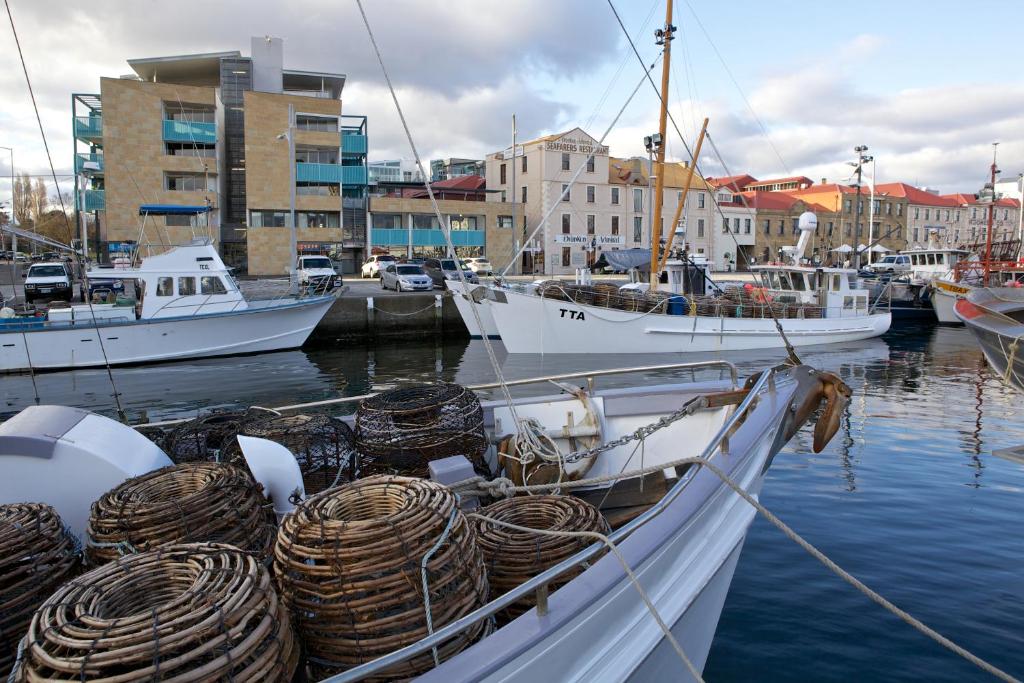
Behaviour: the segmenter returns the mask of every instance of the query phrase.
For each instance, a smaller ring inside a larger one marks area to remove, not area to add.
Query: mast
[[[512,131],[511,182],[512,206],[512,235],[517,234],[517,224],[516,177],[516,141],[517,135],[516,120],[516,116],[513,112],[512,119]],[[520,266],[520,274],[522,270]]]
[[[656,289],[659,279],[659,243],[662,236],[662,228],[661,224],[665,169],[664,169],[667,110],[671,52],[671,42],[675,28],[671,23],[673,14],[673,0],[667,0],[665,22],[664,28],[655,32],[656,44],[663,45],[661,96],[659,119],[659,132],[661,144],[657,148],[656,158],[658,170],[655,185],[654,210],[652,221],[650,276],[651,289]]]
[[[990,203],[987,221],[986,250],[985,252],[983,282],[984,286],[988,286],[989,282],[990,268],[992,245],[992,236],[996,198],[995,185],[995,177],[998,172],[996,161],[996,157],[998,141],[993,144],[993,160],[990,169],[990,181],[989,186],[991,193],[989,199]]]
[[[705,118],[695,146],[689,174],[686,179],[682,194],[681,199],[678,203],[672,222],[670,223],[671,229],[668,234],[665,252],[661,257],[658,270],[660,272],[665,266],[667,259],[672,248],[675,231],[675,227],[678,223],[684,210],[694,175],[697,171],[698,161],[703,141],[705,137],[709,119]]]

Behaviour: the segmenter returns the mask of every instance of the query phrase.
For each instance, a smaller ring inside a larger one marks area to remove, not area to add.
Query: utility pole
[[[11,167],[10,171],[11,175],[11,208],[10,225],[17,228],[16,221],[16,202],[15,181],[14,150],[10,147],[0,146],[0,149],[6,150],[10,153]],[[17,245],[17,234],[12,231],[11,236],[11,248],[14,257],[16,257],[18,248]]]
[[[853,208],[854,220],[854,243],[861,235],[860,221],[861,209],[861,195],[862,175],[863,165],[867,158],[864,153],[869,149],[866,145],[858,145],[854,149],[858,156],[857,162],[850,162],[855,168],[855,172],[857,177],[856,188],[856,200]],[[860,269],[861,252],[855,247],[854,254],[854,266],[856,270]]]
[[[869,213],[868,260],[869,265],[873,263],[874,233],[874,214],[875,192],[875,161],[873,156],[867,156],[864,160],[871,162],[870,195]]]
[[[656,179],[654,192],[656,196],[654,202],[654,212],[652,220],[652,230],[650,287],[652,291],[656,289],[659,282],[659,249],[662,232],[661,224],[664,181],[665,141],[667,121],[667,107],[671,57],[671,43],[675,28],[672,24],[673,10],[673,0],[667,0],[664,27],[655,32],[656,44],[663,46],[662,67],[661,100],[658,135],[657,162],[659,170]]]

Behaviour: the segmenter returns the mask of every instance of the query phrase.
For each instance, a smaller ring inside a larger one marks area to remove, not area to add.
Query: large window
[[[590,203],[595,203],[596,199],[596,186],[587,186],[586,190],[587,202]]]
[[[185,296],[194,295],[196,292],[196,286],[195,277],[178,277],[178,292],[179,296]]]
[[[611,187],[611,205],[618,205],[620,202],[619,188],[615,187]]]
[[[561,252],[561,265],[564,267],[568,267],[570,264],[570,247],[562,247]]]
[[[160,277],[157,282],[156,295],[160,297],[173,296],[173,277]]]
[[[507,180],[507,172],[506,163],[502,163],[500,166],[500,174],[499,172],[500,177],[499,184],[506,184]]]
[[[569,234],[571,229],[571,214],[561,214],[561,226],[562,234]]]
[[[449,224],[451,230],[478,230],[477,216],[451,215],[453,216],[449,216]]]
[[[215,145],[205,144],[181,143],[169,142],[165,144],[165,154],[169,156],[185,156],[211,158],[215,157],[216,151]]]
[[[587,230],[588,235],[595,235],[596,216],[592,214],[588,214],[586,218]]]
[[[297,213],[297,223],[299,228],[340,228],[340,216],[339,212],[325,212],[301,211]]]
[[[338,150],[334,148],[300,147],[295,150],[296,162],[301,163],[338,164]]]
[[[208,295],[223,294],[227,291],[223,283],[219,277],[215,276],[203,276],[200,278],[201,282],[201,294]]]
[[[587,158],[586,167],[586,171],[589,173],[595,173],[595,157],[591,156]]]
[[[513,217],[510,215],[499,215],[497,218],[497,228],[513,228]]]
[[[373,229],[399,229],[403,228],[402,216],[399,214],[371,213]]]
[[[296,117],[296,128],[299,130],[328,132],[338,132],[338,117],[301,114]]]
[[[341,193],[341,188],[340,184],[336,183],[296,182],[296,194],[306,196],[331,196],[338,197]]]
[[[634,217],[633,234],[633,241],[636,243],[640,243],[642,240],[643,224],[643,219],[639,216]]]
[[[561,201],[567,201],[565,202],[571,201],[570,196],[571,198],[571,192],[569,184],[562,184],[561,189]]]
[[[570,157],[569,153],[561,153],[561,170],[566,171],[570,170]]]
[[[703,238],[705,235],[705,219],[702,218],[697,220],[697,234],[698,238]]]
[[[283,227],[287,226],[289,218],[289,212],[285,211],[263,210],[252,210],[250,213],[250,227]]]
[[[439,230],[440,228],[439,224],[435,215],[431,214],[413,214],[412,217],[413,229],[426,229]]]
[[[705,208],[705,195],[703,192],[699,192],[701,193],[698,193],[698,208],[702,209]]]
[[[215,112],[214,108],[206,105],[201,105],[173,102],[165,102],[164,105],[167,119],[176,121],[189,122],[215,123]]]
[[[633,193],[633,211],[637,213],[643,213],[643,190],[640,188],[634,188]]]
[[[744,233],[747,234],[751,234],[751,222],[752,222],[750,218],[746,218],[745,220],[744,218]]]
[[[611,216],[611,235],[619,235],[619,228],[620,230],[619,221],[619,216]]]
[[[210,191],[216,191],[216,177],[210,174],[196,173],[165,173],[165,189],[169,191],[197,192]]]

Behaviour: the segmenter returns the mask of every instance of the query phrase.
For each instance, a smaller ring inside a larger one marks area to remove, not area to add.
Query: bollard
[[[374,340],[375,332],[375,320],[374,297],[367,297],[367,314],[366,318],[367,324],[367,337],[371,344]]]
[[[434,330],[435,338],[440,338],[442,333],[442,322],[443,302],[441,294],[435,294],[434,319]]]

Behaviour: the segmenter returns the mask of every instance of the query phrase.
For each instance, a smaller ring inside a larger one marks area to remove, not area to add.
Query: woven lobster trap
[[[232,546],[216,544],[182,544],[126,556],[88,572],[58,588],[35,613],[26,634],[26,644],[16,681],[77,681],[98,679],[128,683],[159,680],[198,681],[290,681],[298,667],[299,651],[287,612],[283,607],[266,568],[255,557]]]
[[[187,463],[166,467],[125,481],[93,503],[87,528],[86,559],[93,566],[113,561],[125,554],[144,551],[170,543],[201,542],[228,543],[263,558],[269,557],[274,535],[273,513],[259,486],[244,469],[225,463]]]
[[[344,422],[326,415],[298,415],[282,416],[268,413],[262,416],[250,418],[241,427],[239,434],[271,440],[281,444],[290,450],[298,462],[302,475],[305,492],[309,496],[341,483],[354,480],[358,461],[353,430]],[[236,438],[232,437],[221,451],[221,459],[243,467],[247,466]]]
[[[177,425],[164,435],[160,444],[174,463],[203,462],[214,460],[219,450],[228,444],[235,435],[241,431],[247,422],[277,413],[260,409],[249,409],[244,411],[230,410],[218,410],[212,411]]]
[[[414,642],[428,635],[427,610],[434,631],[485,604],[488,594],[487,576],[472,526],[459,510],[455,496],[448,488],[428,480],[376,475],[310,497],[281,522],[274,553],[274,569],[284,600],[292,614],[304,645],[312,674],[318,679],[341,672]],[[436,647],[439,660],[446,660],[485,634],[488,626],[482,620]],[[412,677],[435,666],[430,651],[388,669],[375,680]]]
[[[542,534],[524,528],[558,532],[594,532],[606,534],[609,528],[604,518],[594,506],[578,498],[565,495],[536,495],[505,499],[489,505],[472,518],[486,566],[493,599],[522,584],[594,543],[594,537]],[[511,620],[537,605],[535,594],[530,593],[503,610],[502,618]],[[547,586],[553,591],[571,580],[590,565],[580,565],[565,572]],[[502,523],[516,525],[519,529],[503,526]]]
[[[0,504],[0,672],[8,673],[14,664],[19,641],[25,633],[35,611],[55,589],[78,572],[80,561],[77,541],[64,526],[56,511],[49,505],[37,503]]]
[[[356,415],[356,445],[360,455],[360,474],[392,474],[427,477],[429,461],[461,454],[471,461],[478,472],[488,473],[483,457],[488,447],[483,421],[483,411],[478,398],[472,391],[458,384],[440,382],[407,386],[380,393],[363,401],[358,407]]]

